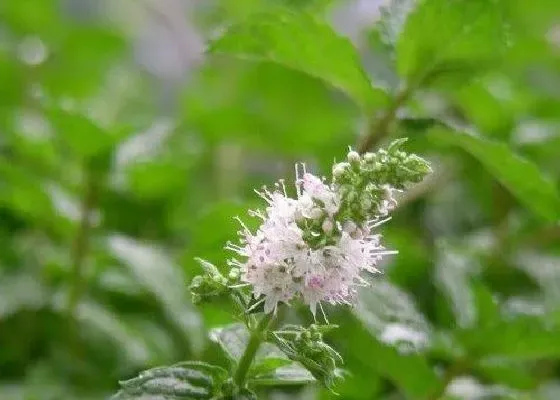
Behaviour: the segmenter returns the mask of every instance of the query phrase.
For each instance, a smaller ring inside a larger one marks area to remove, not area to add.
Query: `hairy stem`
[[[238,387],[243,387],[245,384],[246,376],[260,346],[265,337],[267,329],[268,329],[274,317],[274,313],[269,313],[264,315],[256,327],[251,333],[248,344],[240,360],[234,375],[234,380]]]
[[[366,134],[358,145],[356,150],[360,153],[364,153],[377,146],[378,143],[389,134],[389,129],[396,116],[397,113],[401,106],[407,101],[411,94],[412,90],[412,85],[399,91],[395,96],[386,111],[378,118],[373,119],[369,125],[368,130]]]

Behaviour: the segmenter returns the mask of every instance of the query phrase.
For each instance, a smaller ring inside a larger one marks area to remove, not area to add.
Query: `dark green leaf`
[[[238,361],[241,357],[246,347],[249,340],[249,332],[243,324],[236,323],[223,327],[215,328],[210,331],[210,339],[219,344],[229,358],[233,361]],[[277,358],[283,356],[281,351],[273,345],[269,343],[263,343],[258,350],[256,358],[256,362],[258,362],[269,357]]]
[[[560,196],[554,183],[545,177],[533,163],[516,154],[505,144],[471,134],[464,133],[455,130],[435,128],[429,135],[438,142],[459,146],[472,155],[505,187],[527,207],[542,217],[551,221],[557,221],[560,217]]]
[[[371,333],[376,336],[378,340],[396,348],[402,353],[420,351],[430,344],[431,328],[425,318],[417,309],[412,298],[405,292],[386,281],[376,281],[371,287],[361,291],[359,302],[355,310],[356,317],[361,320]]]
[[[250,379],[251,383],[258,386],[281,386],[302,385],[314,382],[316,381],[311,373],[296,363],[289,361],[290,365],[281,366],[272,372],[259,374]]]
[[[371,287],[361,291],[360,298],[355,314],[373,337],[369,346],[372,350],[372,355],[367,361],[372,363],[382,376],[386,377],[399,386],[408,398],[425,398],[438,384],[438,378],[430,365],[420,352],[432,345],[434,335],[424,316],[419,312],[412,298],[404,291],[386,281],[375,281]]]
[[[416,6],[409,14],[399,36],[397,47],[397,58],[398,70],[401,75],[412,80],[425,79],[427,75],[447,64],[452,63],[456,64],[464,63],[473,68],[477,68],[495,60],[507,46],[504,16],[499,1],[479,0],[423,0],[417,2]]]
[[[288,365],[292,364],[292,361],[286,358],[269,357],[264,359],[260,360],[251,367],[248,374],[249,376],[253,376],[255,377],[260,375],[272,373],[279,368]]]
[[[52,109],[47,111],[51,122],[65,143],[77,156],[87,158],[91,157],[107,149],[115,143],[114,139],[111,134],[87,117],[77,112],[72,112],[61,109]]]
[[[222,37],[211,43],[209,51],[213,53],[226,53],[245,59],[274,62],[306,73],[320,79],[344,92],[361,106],[368,108],[385,103],[385,96],[382,91],[374,89],[362,68],[358,54],[349,41],[337,35],[328,24],[304,12],[298,13],[287,10],[276,10],[272,12],[254,14],[247,20],[230,27]]]
[[[227,377],[227,372],[219,367],[201,362],[184,362],[172,366],[155,368],[142,372],[138,377],[128,380],[120,382],[122,389],[116,396],[115,399],[142,399],[148,396],[161,396],[167,399],[209,399],[215,394],[219,392],[221,386]]]
[[[246,388],[242,388],[237,394],[233,396],[233,400],[257,400],[257,398],[256,394],[252,391]]]
[[[473,356],[481,355],[502,357],[511,360],[535,360],[544,358],[553,359],[560,357],[560,343],[558,339],[560,331],[557,327],[552,326],[547,328],[539,318],[531,317],[519,317],[512,321],[499,321],[491,326],[458,332],[458,335]]]

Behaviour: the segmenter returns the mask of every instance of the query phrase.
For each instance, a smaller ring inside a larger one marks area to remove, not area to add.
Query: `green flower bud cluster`
[[[277,345],[291,360],[299,362],[312,373],[315,378],[321,382],[328,388],[332,388],[342,376],[342,370],[337,367],[337,363],[341,363],[342,359],[339,353],[323,341],[323,333],[338,327],[335,325],[316,325],[314,324],[307,328],[296,325],[286,325],[282,331],[277,331],[272,333],[272,339]]]
[[[198,275],[193,278],[189,287],[191,294],[193,304],[199,304],[204,301],[208,301],[213,298],[229,293],[230,286],[238,283],[240,274],[239,269],[235,268],[230,269],[228,277],[223,276],[216,267],[207,261],[200,259],[196,259],[202,266],[205,272],[203,275]]]
[[[347,220],[362,223],[374,216],[382,214],[387,207],[387,202],[393,201],[391,195],[392,189],[404,189],[407,183],[420,182],[431,170],[427,161],[413,154],[408,154],[398,149],[407,139],[400,139],[393,142],[387,149],[381,149],[374,153],[367,153],[360,155],[354,151],[350,151],[347,156],[347,161],[333,165],[333,182],[337,187],[341,200],[341,204],[338,216],[339,220]]]
[[[227,289],[227,279],[221,277],[206,275],[199,275],[194,277],[189,288],[192,296],[192,300],[193,304],[199,304],[204,301],[209,300],[210,298],[219,296],[225,293]]]

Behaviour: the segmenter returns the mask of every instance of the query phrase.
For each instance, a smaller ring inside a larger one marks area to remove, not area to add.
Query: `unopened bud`
[[[294,220],[297,222],[302,222],[304,219],[304,217],[301,211],[299,209],[294,212]]]
[[[360,160],[360,154],[355,151],[350,151],[347,155],[348,162],[355,164],[359,162]]]
[[[364,158],[367,163],[368,162],[373,162],[375,159],[375,155],[372,153],[369,152],[364,155]]]
[[[314,207],[310,212],[310,218],[314,220],[316,220],[322,217],[323,216],[323,212],[320,208],[316,207]]]
[[[349,164],[347,163],[338,163],[334,165],[333,170],[333,175],[335,178],[339,178],[343,176],[345,173]]]
[[[343,223],[343,231],[350,234],[354,232],[357,228],[356,224],[352,221],[350,220],[348,220]]]
[[[361,205],[363,210],[369,210],[372,206],[372,200],[367,197],[363,197],[361,201]]]
[[[323,221],[322,228],[322,230],[326,233],[331,233],[334,228],[334,226],[333,222],[329,219],[325,219],[325,221]]]

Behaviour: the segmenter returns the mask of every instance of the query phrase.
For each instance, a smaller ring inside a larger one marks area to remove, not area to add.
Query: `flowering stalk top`
[[[280,180],[272,191],[266,188],[257,192],[267,203],[265,210],[250,210],[249,215],[263,220],[260,226],[253,234],[238,217],[241,227],[239,244],[228,243],[226,247],[242,258],[227,261],[232,268],[230,276],[239,277],[240,281],[251,286],[254,297],[264,304],[264,312],[271,313],[280,302],[289,303],[295,299],[300,299],[309,306],[314,316],[318,305],[322,311],[321,302],[328,302],[332,304],[354,304],[357,287],[365,285],[366,281],[360,276],[363,271],[375,273],[379,262],[383,257],[397,252],[385,249],[375,228],[387,220],[390,212],[396,205],[394,193],[405,188],[406,183],[420,181],[430,170],[426,161],[414,155],[409,155],[399,150],[403,140],[399,140],[390,145],[388,149],[362,155],[350,149],[346,162],[338,163],[333,166],[332,179],[328,182],[306,171],[304,165],[296,166],[295,198],[289,197],[284,182]]]

